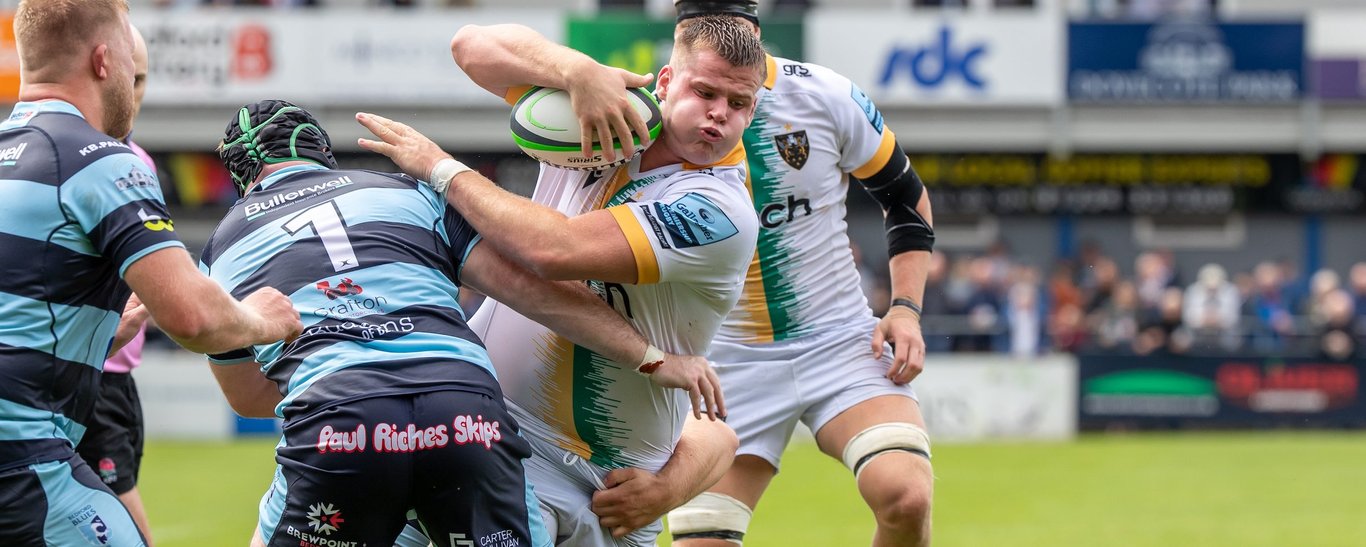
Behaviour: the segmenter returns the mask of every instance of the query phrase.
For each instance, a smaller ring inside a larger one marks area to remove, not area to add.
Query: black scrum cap
[[[674,0],[677,13],[677,21],[682,21],[689,18],[707,15],[727,15],[743,17],[758,25],[758,2],[754,0]]]
[[[220,158],[236,184],[239,195],[244,195],[266,165],[300,160],[313,162],[329,168],[338,168],[337,163],[331,151],[330,139],[313,115],[292,103],[281,100],[265,100],[242,107],[228,125],[218,151]]]

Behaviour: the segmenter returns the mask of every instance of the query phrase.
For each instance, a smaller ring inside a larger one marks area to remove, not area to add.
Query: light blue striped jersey
[[[99,377],[124,305],[131,292],[120,278],[132,263],[155,250],[183,245],[176,239],[156,175],[125,144],[92,128],[72,104],[56,100],[18,103],[9,118],[0,124],[0,468],[68,457],[80,439],[97,395]]]
[[[356,170],[333,170],[314,165],[297,165],[271,174],[234,205],[207,243],[200,268],[238,299],[266,286],[290,296],[303,321],[303,335],[291,344],[276,343],[213,357],[218,364],[258,361],[269,379],[276,381],[285,397],[276,413],[283,416],[359,398],[444,389],[468,389],[498,396],[487,353],[478,338],[468,328],[458,302],[458,273],[479,235],[441,197],[408,176]]]

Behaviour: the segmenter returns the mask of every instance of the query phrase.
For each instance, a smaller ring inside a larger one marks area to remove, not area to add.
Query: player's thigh
[[[542,522],[540,509],[529,484],[523,462],[531,453],[530,445],[518,433],[516,425],[502,401],[482,394],[457,391],[442,391],[417,396],[414,415],[429,422],[449,424],[449,432],[436,440],[439,449],[416,454],[414,505],[417,517],[435,545],[458,547],[469,545],[544,545],[551,540]]]
[[[708,489],[709,492],[727,495],[740,501],[752,509],[756,508],[763,494],[771,483],[777,471],[766,459],[752,455],[740,455],[735,457],[729,470],[714,486]]]
[[[66,460],[46,462],[0,473],[0,545],[11,546],[80,545],[141,546],[145,543],[132,517],[114,494],[108,490],[77,455]]]
[[[896,502],[909,495],[928,499],[932,491],[933,474],[929,459],[923,455],[903,450],[891,450],[877,454],[866,462],[858,475],[859,490],[870,505],[877,507]],[[887,424],[909,424],[924,430],[925,424],[916,399],[899,395],[882,395],[857,403],[824,424],[815,434],[821,451],[834,458],[843,460],[845,449],[853,438],[872,427]]]
[[[803,399],[795,368],[804,350],[802,343],[760,344],[737,344],[719,341],[713,344],[708,356],[721,382],[728,410],[727,423],[736,433],[739,440],[737,455],[761,458],[775,471],[780,465],[781,457],[803,410]]]
[[[380,397],[355,401],[320,410],[308,416],[287,420],[284,429],[284,443],[277,448],[278,467],[276,479],[261,506],[261,532],[268,545],[281,547],[305,544],[354,544],[390,545],[402,528],[411,499],[413,451],[420,450],[413,433],[433,424],[414,423],[410,397]],[[406,437],[401,444],[381,442],[385,430],[401,431]]]

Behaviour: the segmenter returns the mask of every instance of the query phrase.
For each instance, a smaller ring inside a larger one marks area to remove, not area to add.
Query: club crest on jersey
[[[774,136],[774,142],[783,160],[792,167],[799,170],[804,166],[809,156],[809,141],[805,130],[793,132]]]

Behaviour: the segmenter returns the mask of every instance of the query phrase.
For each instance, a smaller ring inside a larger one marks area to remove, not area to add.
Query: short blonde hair
[[[707,15],[688,19],[679,25],[675,39],[675,44],[670,61],[670,65],[685,65],[694,53],[700,49],[710,50],[736,68],[757,68],[766,75],[767,66],[765,49],[753,29],[740,19],[726,15]]]
[[[22,71],[31,73],[42,70],[46,66],[74,55],[86,53],[82,49],[73,46],[107,38],[107,31],[123,20],[122,15],[129,11],[127,0],[21,0],[17,8],[14,19],[14,30]]]

